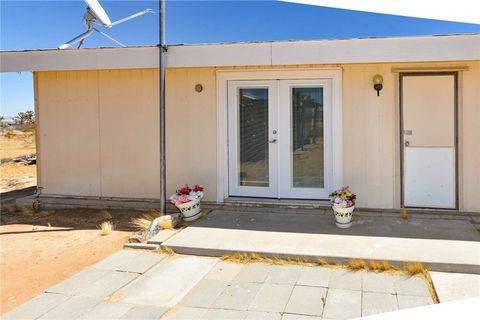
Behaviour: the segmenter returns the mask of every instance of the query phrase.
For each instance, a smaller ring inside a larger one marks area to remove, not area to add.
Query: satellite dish
[[[86,3],[88,7],[92,12],[105,27],[111,27],[111,21],[107,14],[103,8],[98,1],[99,0],[85,0]]]
[[[150,9],[146,9],[142,11],[132,15],[116,21],[112,23],[107,13],[106,12],[97,0],[84,0],[87,5],[86,13],[85,13],[83,18],[87,31],[79,35],[66,43],[59,46],[58,49],[65,49],[70,47],[75,43],[79,42],[78,48],[80,48],[86,38],[88,37],[95,31],[104,36],[110,40],[123,47],[126,46],[110,36],[94,27],[98,20],[105,28],[110,28],[114,26],[132,19],[148,13],[155,13]]]

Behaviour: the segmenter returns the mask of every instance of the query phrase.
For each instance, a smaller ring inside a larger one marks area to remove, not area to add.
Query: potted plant
[[[192,221],[196,220],[200,217],[200,213],[201,209],[200,202],[204,196],[203,192],[204,188],[198,185],[192,186],[185,185],[187,186],[178,189],[175,194],[170,197],[170,201],[178,208],[182,215],[185,221]]]
[[[355,203],[356,195],[351,192],[348,186],[334,191],[329,195],[331,205],[334,212],[337,227],[342,228],[349,228],[352,224],[352,215],[355,207]]]

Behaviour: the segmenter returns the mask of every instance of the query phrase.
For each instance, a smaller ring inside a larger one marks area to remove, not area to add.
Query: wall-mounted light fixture
[[[379,96],[379,94],[383,87],[383,77],[381,75],[377,74],[373,77],[373,80],[374,88],[377,92],[377,96]]]

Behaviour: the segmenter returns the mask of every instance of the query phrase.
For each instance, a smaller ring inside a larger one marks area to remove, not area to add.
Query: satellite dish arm
[[[151,9],[146,9],[142,11],[132,15],[116,21],[110,24],[111,25],[106,25],[105,27],[109,28],[111,27],[127,21],[133,19],[142,15],[150,13],[154,13],[155,12]]]
[[[84,33],[83,33],[62,45],[57,48],[59,49],[66,49],[78,42],[83,40],[91,35],[92,32],[93,34],[94,29],[92,28],[93,29],[89,29]]]
[[[122,47],[126,47],[127,46],[123,44],[107,34],[95,28],[93,29],[105,37],[112,41],[118,45]]]

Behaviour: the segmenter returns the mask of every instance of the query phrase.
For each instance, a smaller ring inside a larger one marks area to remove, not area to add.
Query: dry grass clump
[[[24,215],[29,216],[33,216],[35,214],[35,210],[32,208],[27,207],[23,207],[21,210],[21,213]]]
[[[422,264],[418,262],[409,262],[404,265],[404,271],[410,275],[416,275],[420,274],[422,275],[427,271],[423,265],[424,264]]]
[[[166,246],[160,246],[159,248],[154,250],[155,253],[159,254],[174,255],[175,253],[172,249]]]
[[[147,231],[152,221],[157,218],[160,217],[161,213],[157,211],[153,211],[138,217],[134,218],[131,220],[131,224],[139,231]]]
[[[104,221],[97,227],[101,230],[101,234],[102,236],[109,235],[115,228],[112,222],[110,221]]]
[[[410,216],[408,212],[405,208],[401,208],[400,211],[400,217],[405,220],[407,220],[411,217]]]

